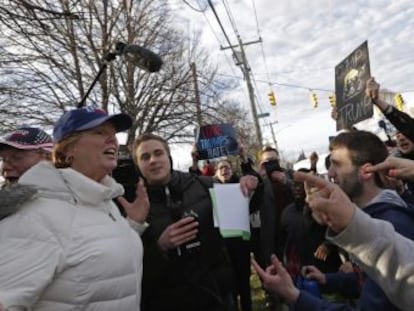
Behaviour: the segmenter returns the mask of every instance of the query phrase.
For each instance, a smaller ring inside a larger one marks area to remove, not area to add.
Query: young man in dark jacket
[[[142,290],[142,311],[229,311],[234,309],[232,294],[233,284],[232,270],[222,237],[213,223],[212,206],[208,188],[213,185],[213,177],[204,177],[172,170],[172,163],[168,143],[162,138],[153,134],[144,134],[136,139],[133,148],[133,157],[145,181],[150,202],[150,210],[147,220],[149,226],[142,237],[144,248],[144,265]],[[252,176],[244,176],[240,180],[242,191],[247,195],[257,187],[257,178]]]

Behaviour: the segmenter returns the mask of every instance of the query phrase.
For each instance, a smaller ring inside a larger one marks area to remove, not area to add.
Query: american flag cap
[[[53,141],[52,137],[42,130],[38,128],[32,127],[22,127],[15,130],[8,132],[4,136],[0,138],[0,148],[5,146],[9,146],[17,149],[24,150],[31,150],[42,149],[48,152],[52,152],[53,146]]]

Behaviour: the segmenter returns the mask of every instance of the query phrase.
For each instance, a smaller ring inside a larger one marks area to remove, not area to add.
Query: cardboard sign
[[[356,123],[369,118],[373,116],[373,105],[370,98],[365,95],[365,90],[366,82],[370,77],[370,67],[367,40],[356,49],[339,64],[335,68],[335,83],[337,110],[338,115],[337,122],[337,130],[345,129],[349,129]]]
[[[203,126],[199,129],[196,137],[197,139],[197,148],[199,160],[206,159],[211,159],[230,155],[234,155],[238,154],[238,145],[234,130],[231,124],[217,124],[213,125],[209,125]]]

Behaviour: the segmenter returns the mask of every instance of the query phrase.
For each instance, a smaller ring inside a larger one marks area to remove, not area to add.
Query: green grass
[[[279,305],[274,309],[267,309],[265,306],[265,293],[263,289],[262,288],[260,279],[253,268],[252,266],[251,268],[251,272],[250,281],[252,300],[252,310],[255,311],[261,311],[280,310],[278,311],[288,310],[288,306],[286,305]]]
[[[263,290],[261,286],[261,282],[258,276],[255,272],[253,268],[252,270],[250,280],[252,299],[253,311],[256,311],[263,310],[265,301],[265,295]]]

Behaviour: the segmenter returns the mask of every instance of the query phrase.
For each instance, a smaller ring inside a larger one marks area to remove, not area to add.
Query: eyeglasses
[[[228,169],[229,170],[232,168],[229,166],[220,166],[219,165],[218,170]]]
[[[6,156],[0,156],[0,161],[6,163],[6,162],[11,164],[12,163],[16,163],[20,162],[26,157],[25,154],[24,154],[16,153],[18,154],[13,154]]]
[[[5,163],[14,164],[18,164],[25,160],[29,155],[30,157],[30,153],[34,153],[43,154],[43,150],[38,149],[40,150],[20,150],[12,152],[6,152],[6,154],[2,156],[0,156],[0,162]]]

